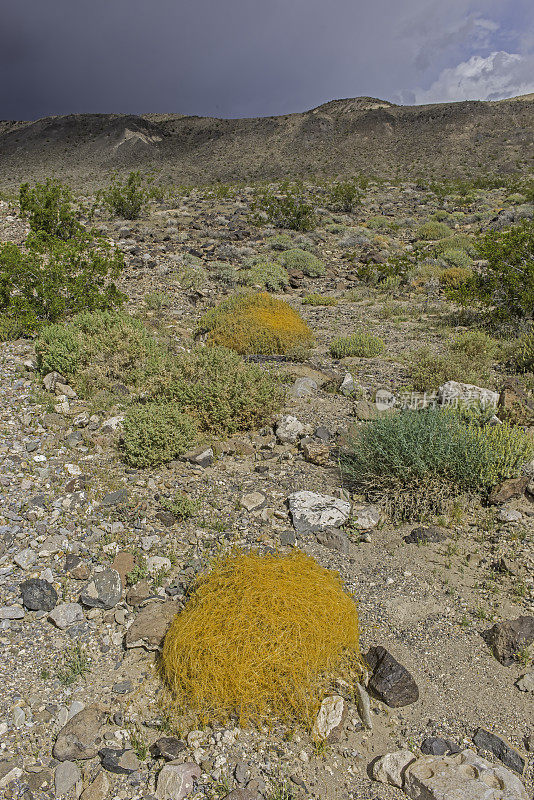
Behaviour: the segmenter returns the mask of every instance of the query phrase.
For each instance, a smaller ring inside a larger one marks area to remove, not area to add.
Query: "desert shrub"
[[[304,297],[302,301],[303,305],[324,306],[337,306],[339,302],[337,298],[331,296],[327,296],[316,293],[312,293]]]
[[[289,285],[289,276],[285,268],[280,263],[266,260],[261,257],[256,257],[247,262],[247,268],[242,273],[240,277],[240,282],[250,286],[258,286],[273,291],[277,291]]]
[[[463,250],[455,249],[449,249],[451,250],[446,250],[442,253],[441,257],[444,262],[451,267],[457,268],[468,271],[472,264],[472,260]]]
[[[53,322],[76,313],[82,309],[106,309],[121,305],[125,298],[116,287],[112,280],[120,274],[124,266],[123,256],[103,240],[93,240],[88,236],[66,241],[47,236],[36,235],[28,239],[26,251],[11,243],[0,245],[0,311],[12,319],[17,319],[29,334],[43,323]]]
[[[143,180],[139,171],[132,171],[128,176],[124,182],[117,178],[113,181],[108,188],[100,193],[101,200],[110,212],[116,216],[130,220],[137,219],[145,208],[148,197],[148,192],[143,186]]]
[[[178,714],[191,715],[200,723],[216,719],[225,724],[231,714],[237,714],[240,724],[270,722],[275,717],[287,722],[297,720],[311,727],[319,706],[335,677],[353,684],[361,674],[357,607],[352,597],[345,592],[338,573],[324,569],[311,557],[296,551],[287,556],[234,552],[214,562],[210,571],[197,580],[183,609],[175,616],[165,637],[162,654],[164,674]]]
[[[463,284],[467,283],[472,278],[472,270],[460,267],[461,266],[452,266],[440,271],[439,276],[440,283],[444,288],[449,289],[457,288]]]
[[[200,321],[197,334],[207,334],[207,342],[212,345],[221,345],[242,354],[287,354],[309,349],[313,341],[313,335],[310,329],[298,314],[284,301],[275,298],[264,292],[252,294],[236,295],[229,298],[216,307],[208,311]]]
[[[183,521],[197,515],[200,509],[200,503],[183,492],[178,492],[171,498],[161,498],[160,503],[163,508],[171,512],[177,521]]]
[[[506,424],[495,426],[466,424],[457,413],[433,409],[421,411],[406,411],[376,419],[360,428],[342,458],[342,467],[345,477],[350,484],[364,490],[369,497],[402,491],[406,486],[425,512],[429,510],[423,496],[430,487],[435,511],[440,512],[448,499],[462,492],[487,492],[500,481],[518,474],[533,452],[533,439],[518,428],[513,428]],[[417,504],[400,504],[401,515],[409,507],[413,513]],[[443,493],[440,499],[438,488],[441,484]]]
[[[420,348],[410,355],[408,369],[410,381],[416,391],[425,391],[434,389],[446,382],[452,380],[470,384],[485,383],[490,380],[490,366],[497,352],[497,346],[494,340],[482,331],[468,331],[452,341],[443,353],[436,353],[427,347]]]
[[[520,224],[502,232],[493,231],[478,239],[478,252],[480,258],[487,260],[487,265],[482,273],[474,274],[469,283],[450,296],[464,305],[476,303],[492,308],[495,315],[501,319],[532,319],[534,312],[534,222],[525,221]]]
[[[279,259],[287,270],[301,270],[306,275],[310,277],[318,277],[325,274],[325,267],[323,262],[312,253],[299,248],[294,248],[283,252]]]
[[[510,349],[510,360],[516,372],[523,373],[529,373],[534,372],[534,328],[532,328],[512,343]]]
[[[292,239],[289,235],[285,234],[280,234],[269,237],[266,241],[266,244],[273,250],[277,251],[281,251],[288,250],[294,247],[294,244]]]
[[[152,291],[144,295],[143,300],[147,309],[149,310],[156,311],[161,310],[164,306],[168,304],[167,296],[163,293],[159,291]]]
[[[385,343],[381,338],[368,333],[364,331],[357,331],[349,336],[334,339],[330,345],[330,353],[333,358],[339,359],[352,356],[366,358],[371,358],[379,355],[385,351]]]
[[[220,435],[226,435],[252,428],[265,422],[281,405],[283,398],[282,390],[270,375],[258,365],[244,363],[237,353],[224,347],[195,347],[190,353],[177,356],[173,365],[173,377],[165,380],[159,392],[183,413],[187,413],[195,422],[199,429]]]
[[[416,232],[416,238],[420,240],[431,241],[445,238],[446,237],[450,237],[451,233],[451,229],[444,223],[435,221],[429,221],[418,228]]]
[[[328,195],[328,205],[333,211],[351,213],[356,206],[360,204],[364,193],[361,186],[357,182],[351,181],[336,182],[329,188]]]
[[[375,215],[367,219],[364,226],[372,230],[381,230],[386,231],[390,230],[396,226],[395,219],[391,217],[380,215]]]
[[[27,183],[21,184],[19,192],[19,198],[21,213],[28,218],[31,230],[36,233],[43,233],[64,241],[74,238],[80,233],[81,227],[78,221],[78,216],[73,207],[74,200],[71,192],[68,187],[53,179],[47,178],[44,183],[36,183],[33,188]]]
[[[238,274],[237,270],[230,262],[220,261],[215,261],[210,263],[210,269],[213,271],[214,277],[222,283],[232,286],[236,285],[238,281]]]
[[[73,381],[79,393],[89,395],[98,390],[108,390],[118,382],[143,392],[149,391],[151,381],[161,374],[169,375],[171,368],[170,356],[162,345],[144,325],[141,321],[122,312],[112,311],[97,312],[82,312],[66,323],[47,326],[41,330],[36,345],[39,369],[44,374],[54,370]]]
[[[173,403],[156,401],[143,404],[138,404],[131,407],[126,412],[122,437],[122,453],[126,463],[137,468],[156,465],[170,461],[180,456],[194,445],[198,440],[198,433],[194,421],[187,415],[181,412]]]
[[[201,262],[187,261],[177,266],[175,273],[180,288],[186,291],[198,290],[206,287],[207,274]]]
[[[285,185],[278,194],[269,189],[259,190],[256,194],[252,204],[253,220],[260,224],[265,219],[276,227],[302,231],[312,230],[315,226],[316,220],[313,206],[306,198],[300,187]]]

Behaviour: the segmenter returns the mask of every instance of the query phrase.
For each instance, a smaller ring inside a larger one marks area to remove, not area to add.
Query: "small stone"
[[[258,792],[248,788],[236,788],[226,795],[224,796],[223,800],[261,800]]]
[[[443,755],[451,755],[460,752],[460,748],[447,740],[437,737],[428,737],[421,743],[421,752],[426,755],[442,756]]]
[[[378,410],[375,404],[367,400],[361,400],[354,404],[353,414],[356,419],[360,421],[368,421],[376,419],[378,416]]]
[[[253,492],[248,494],[244,495],[240,498],[240,505],[248,511],[252,511],[260,508],[265,504],[266,500],[265,495],[259,492]]]
[[[340,385],[339,390],[343,395],[348,396],[354,393],[357,389],[357,387],[353,377],[350,373],[346,373]]]
[[[175,737],[161,737],[150,747],[150,751],[153,757],[162,757],[167,761],[174,761],[186,748],[186,743]]]
[[[75,786],[77,782],[81,780],[81,772],[78,766],[74,763],[70,761],[64,761],[55,768],[54,779],[55,793],[56,797],[60,797],[66,794]]]
[[[76,580],[88,580],[90,573],[90,569],[88,564],[80,556],[73,554],[67,554],[65,558],[65,570]]]
[[[356,695],[358,712],[361,720],[365,728],[372,731],[373,726],[370,699],[368,694],[364,687],[358,683],[356,685]]]
[[[147,569],[151,575],[156,575],[157,573],[166,572],[170,571],[172,565],[170,559],[166,557],[162,556],[152,556],[147,559]]]
[[[322,495],[307,491],[300,491],[290,495],[288,499],[290,513],[292,517],[293,525],[299,534],[316,533],[333,527],[338,528],[349,519],[351,507],[349,502],[327,495]]]
[[[64,603],[55,607],[48,617],[58,628],[65,629],[74,624],[77,623],[83,622],[84,618],[83,609],[78,603]]]
[[[14,605],[0,607],[0,620],[17,620],[25,618],[25,613],[24,608],[16,604],[12,604]]]
[[[14,558],[15,563],[24,570],[30,569],[37,561],[37,554],[34,550],[30,548],[26,548],[18,553]]]
[[[120,574],[114,569],[110,568],[106,568],[101,571],[94,574],[93,578],[84,588],[80,594],[80,600],[85,606],[107,609],[111,609],[120,601],[122,594],[122,584]]]
[[[110,782],[105,770],[100,770],[94,779],[84,790],[81,795],[80,800],[106,800],[109,794],[110,788]]]
[[[407,669],[402,665],[383,647],[379,646],[369,649],[365,659],[372,673],[368,686],[384,703],[391,707],[403,707],[419,700],[419,691],[416,683]]]
[[[13,710],[13,723],[16,728],[21,728],[25,724],[26,720],[26,715],[23,709],[17,706]]]
[[[109,418],[102,423],[102,429],[101,429],[103,433],[113,433],[117,431],[122,429],[125,416],[123,415],[118,415],[113,417]]]
[[[506,766],[522,776],[525,766],[525,759],[507,742],[500,737],[482,728],[478,728],[473,739],[474,744],[481,749],[489,751],[499,759]]]
[[[156,519],[160,522],[166,527],[172,527],[177,522],[177,518],[169,511],[165,510],[161,510],[156,513]]]
[[[100,504],[104,507],[116,506],[126,501],[128,496],[127,489],[125,488],[106,494]]]
[[[138,606],[145,602],[149,598],[153,596],[154,592],[150,583],[148,580],[143,579],[130,587],[127,593],[126,598],[127,603],[131,606]]]
[[[523,516],[519,510],[507,508],[503,508],[498,512],[497,519],[502,522],[509,523],[519,522],[522,520]]]
[[[488,502],[491,504],[500,504],[505,503],[511,499],[518,497],[524,494],[526,488],[529,482],[529,476],[522,476],[520,477],[506,480],[502,483],[493,489],[488,498]]]
[[[520,691],[525,692],[534,692],[534,671],[522,675],[517,681],[515,685]]]
[[[290,547],[296,545],[296,536],[294,530],[284,530],[280,532],[280,542],[281,546],[286,547]]]
[[[23,770],[19,768],[14,760],[7,760],[3,761],[0,761],[0,789],[5,788],[22,776]]]
[[[119,551],[115,556],[110,568],[119,573],[121,581],[122,587],[125,587],[127,583],[127,575],[135,568],[135,560],[133,554],[127,551]]]
[[[43,381],[43,387],[46,391],[50,392],[54,391],[57,383],[66,384],[65,378],[61,376],[58,372],[54,371],[44,376]]]
[[[211,447],[205,448],[201,447],[184,453],[182,459],[203,468],[207,468],[213,464],[214,456],[214,452]]]
[[[195,782],[201,779],[201,769],[194,763],[188,763],[178,764],[170,762],[164,765],[158,776],[156,791],[156,797],[160,800],[184,800],[185,797],[192,792]]]
[[[438,388],[438,397],[441,405],[450,405],[455,406],[461,403],[470,403],[477,402],[484,406],[496,408],[499,398],[499,394],[491,390],[469,384],[465,384],[453,381],[448,381]]]
[[[20,588],[24,606],[29,610],[36,611],[36,610],[51,611],[56,605],[58,598],[57,592],[51,584],[44,580],[37,578],[32,578],[21,583]]]
[[[484,638],[492,649],[495,656],[499,662],[506,666],[513,664],[518,653],[530,645],[534,642],[534,616],[528,616],[524,615],[514,620],[504,621],[496,624],[484,634]]]
[[[117,774],[129,774],[139,769],[139,761],[135,753],[132,749],[124,749],[102,748],[99,752],[103,768],[108,771]]]
[[[133,686],[131,680],[124,680],[113,684],[112,689],[112,693],[122,695],[129,693],[133,690]]]
[[[293,444],[305,433],[305,426],[295,417],[291,415],[285,415],[278,421],[275,427],[275,435],[279,442],[283,444]]]
[[[164,637],[173,618],[179,609],[178,604],[172,601],[162,603],[151,603],[139,613],[125,635],[125,648],[143,647],[148,650],[156,650],[162,645]]]
[[[374,780],[402,788],[406,767],[416,760],[414,754],[408,750],[403,750],[387,754],[378,759],[374,764],[372,768],[372,775]]]
[[[85,760],[97,757],[100,741],[99,733],[101,727],[104,723],[106,716],[105,712],[97,705],[90,705],[71,718],[59,732],[53,750],[53,755],[58,761],[73,760]]]
[[[352,507],[351,520],[352,526],[360,530],[369,530],[375,528],[380,521],[381,515],[381,511],[379,507],[374,505],[356,505]]]
[[[340,695],[328,696],[323,700],[312,729],[312,737],[316,740],[323,740],[331,743],[339,741],[347,711],[344,699]]]
[[[335,528],[330,528],[317,534],[317,541],[325,547],[329,549],[334,549],[344,554],[348,554],[350,551],[350,541],[346,534]]]
[[[440,542],[446,540],[450,534],[447,530],[438,526],[424,526],[422,527],[418,527],[412,530],[411,533],[404,537],[404,541],[409,544],[413,543],[417,544],[422,543]]]
[[[327,465],[330,459],[330,447],[326,444],[322,442],[318,442],[311,439],[302,440],[301,448],[304,458],[307,462],[315,464],[319,466],[323,466]]]
[[[314,395],[318,389],[318,383],[310,377],[298,377],[295,381],[289,392],[290,396],[296,398],[300,398]]]

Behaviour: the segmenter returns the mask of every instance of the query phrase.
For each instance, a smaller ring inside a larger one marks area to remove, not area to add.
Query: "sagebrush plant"
[[[159,501],[162,507],[173,514],[177,521],[184,521],[197,515],[200,509],[200,502],[182,492],[178,492],[170,498],[163,498]]]
[[[422,411],[408,410],[376,419],[360,427],[340,460],[346,482],[373,497],[391,492],[393,496],[407,490],[416,501],[408,505],[401,503],[400,516],[408,506],[411,513],[416,513],[418,502],[426,515],[429,511],[424,492],[431,496],[436,513],[441,511],[446,500],[462,492],[486,493],[500,481],[519,475],[522,466],[533,456],[534,444],[532,437],[519,428],[514,428],[507,424],[495,426],[466,422],[458,412],[428,409]],[[440,502],[439,487],[444,490]]]
[[[318,258],[314,254],[300,248],[292,248],[283,252],[279,258],[284,267],[288,270],[300,270],[306,275],[310,277],[318,277],[325,274],[325,264]]]
[[[311,347],[314,338],[311,330],[295,310],[287,303],[264,292],[234,295],[206,313],[202,318],[197,329],[197,335],[207,334],[207,344],[222,345],[242,354],[283,354],[305,352]]]
[[[416,232],[416,238],[420,240],[432,241],[433,240],[443,239],[451,236],[451,230],[449,226],[442,222],[430,221],[419,227]]]
[[[409,355],[408,363],[408,373],[411,384],[416,391],[426,391],[436,389],[445,382],[453,380],[463,383],[472,384],[491,382],[491,366],[499,351],[498,343],[485,332],[474,330],[461,334],[449,343],[444,352],[437,353],[427,346],[420,348]]]
[[[279,263],[275,261],[270,261],[260,256],[252,258],[247,262],[246,267],[240,274],[240,283],[252,286],[256,286],[273,291],[279,291],[289,285],[289,276],[286,269]]]
[[[460,288],[451,292],[451,298],[467,306],[477,303],[490,309],[498,319],[505,321],[511,318],[515,320],[531,320],[534,315],[534,221],[523,221],[520,225],[516,225],[505,231],[491,231],[477,240],[478,257],[487,261],[487,266],[479,273],[474,273],[471,279]]]
[[[267,221],[276,227],[304,231],[312,230],[315,226],[316,220],[313,204],[307,199],[301,185],[285,183],[281,186],[279,192],[268,188],[256,191],[252,205],[252,219],[258,224]]]
[[[77,237],[82,229],[78,219],[79,214],[74,206],[74,198],[71,191],[67,186],[52,178],[48,178],[42,183],[37,182],[32,188],[27,182],[21,185],[19,191],[19,199],[21,214],[28,218],[31,230],[36,233],[43,233],[64,241]]]
[[[385,351],[385,343],[381,338],[361,330],[359,330],[345,337],[339,337],[331,342],[329,350],[333,358],[339,359],[352,356],[366,358],[371,358],[379,355]]]
[[[128,409],[125,416],[121,447],[124,460],[128,465],[139,468],[165,463],[181,456],[199,441],[198,429],[190,416],[180,411],[174,403],[159,400],[147,403],[134,405]]]
[[[241,726],[280,719],[284,722],[302,722],[311,728],[321,702],[337,678],[352,683],[361,678],[362,665],[360,653],[357,604],[344,589],[338,573],[324,569],[311,557],[295,550],[288,556],[235,551],[216,560],[208,573],[200,576],[182,610],[175,616],[165,637],[162,652],[163,675],[172,694],[173,709],[177,715],[190,715],[200,724],[216,719],[224,724],[230,715],[237,715]]]
[[[294,247],[294,243],[292,238],[287,234],[277,234],[266,239],[266,245],[271,249],[277,251],[281,251],[288,250]]]
[[[28,333],[34,332],[44,323],[57,321],[75,314],[83,309],[105,309],[120,306],[126,298],[117,288],[113,280],[119,276],[124,267],[122,254],[102,239],[95,239],[89,234],[80,234],[77,238],[66,241],[41,233],[29,236],[24,250],[11,243],[0,245],[0,311],[12,319],[18,319]]]
[[[144,181],[139,171],[131,171],[125,181],[121,181],[118,177],[114,179],[107,189],[100,192],[99,197],[103,203],[111,213],[124,219],[130,220],[137,219],[145,209],[148,200],[149,192],[144,186]]]

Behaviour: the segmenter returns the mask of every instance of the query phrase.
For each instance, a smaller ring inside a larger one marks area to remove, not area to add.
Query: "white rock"
[[[462,800],[529,800],[524,786],[518,777],[504,766],[494,765],[467,748],[460,753],[450,756],[425,756],[418,759],[408,766],[405,772],[404,791],[411,800],[444,800],[451,798]]]
[[[343,395],[347,396],[354,393],[357,388],[353,377],[350,373],[346,373],[340,386],[340,391]]]
[[[158,776],[156,791],[156,797],[160,800],[182,800],[193,791],[194,782],[199,780],[201,776],[201,770],[195,763],[181,763],[169,762],[163,766]]]
[[[118,415],[105,420],[102,424],[102,432],[115,432],[118,430],[122,429],[125,416],[123,415]]]
[[[26,720],[26,715],[23,709],[17,706],[13,710],[13,723],[16,728],[21,728],[24,724]]]
[[[377,760],[373,766],[372,771],[372,775],[374,780],[402,788],[404,777],[404,771],[409,764],[417,759],[412,752],[408,750],[402,750],[385,755]]]
[[[147,567],[150,574],[153,575],[162,570],[167,571],[171,569],[171,562],[168,558],[160,556],[153,556],[147,559]]]
[[[29,569],[30,567],[34,565],[37,560],[37,553],[30,548],[26,548],[18,553],[13,559],[18,566],[25,570]]]
[[[460,383],[455,381],[448,381],[438,388],[438,396],[439,400],[442,405],[450,405],[479,403],[484,406],[496,407],[499,399],[499,393],[493,391],[488,389],[469,384]]]
[[[71,463],[66,463],[65,468],[69,475],[70,475],[74,477],[78,476],[82,474],[82,470],[81,469],[78,465]]]
[[[51,611],[48,617],[59,629],[64,629],[75,623],[83,622],[84,618],[83,609],[81,605],[77,603],[70,602],[58,605]]]
[[[275,433],[277,438],[280,443],[295,443],[299,437],[303,435],[305,431],[305,426],[295,417],[291,415],[285,415],[276,423]]]
[[[506,508],[502,508],[499,512],[497,516],[499,521],[506,522],[518,522],[522,520],[522,514],[518,510]]]
[[[534,692],[534,671],[522,675],[517,681],[516,685],[519,690],[525,692]]]
[[[18,767],[14,767],[0,778],[0,789],[8,786],[12,782],[18,779],[23,774],[23,770]]]
[[[319,532],[331,527],[339,527],[347,521],[350,515],[351,507],[350,502],[327,495],[322,495],[308,491],[300,491],[290,495],[288,499],[290,513],[292,517],[293,524],[298,533],[304,534]]]
[[[323,700],[312,729],[312,737],[316,740],[326,740],[330,737],[339,733],[342,727],[346,711],[344,699],[340,695],[328,696]]]
[[[258,492],[253,492],[245,495],[241,497],[239,502],[242,507],[248,511],[252,511],[258,508],[264,504],[266,499],[262,493]]]
[[[23,619],[25,615],[24,607],[17,605],[8,606],[0,607],[0,620],[14,620]]]

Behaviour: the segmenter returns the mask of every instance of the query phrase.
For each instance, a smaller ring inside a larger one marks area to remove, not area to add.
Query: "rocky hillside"
[[[417,177],[428,174],[462,176],[468,173],[511,173],[528,169],[533,163],[534,100],[527,97],[497,102],[464,102],[419,106],[400,106],[372,98],[359,98],[333,101],[306,112],[267,118],[241,119],[218,119],[169,114],[124,115],[83,114],[44,118],[33,122],[0,121],[0,164],[3,185],[29,178],[55,173],[77,183],[100,183],[102,170],[157,169],[172,183],[273,179],[288,176],[335,176],[363,171],[367,174]]]

